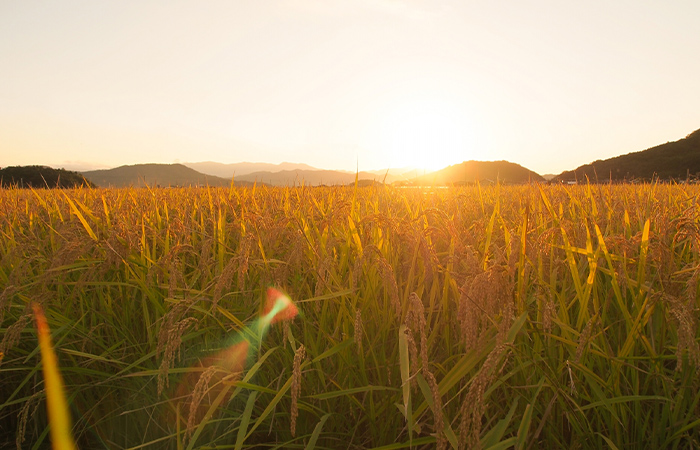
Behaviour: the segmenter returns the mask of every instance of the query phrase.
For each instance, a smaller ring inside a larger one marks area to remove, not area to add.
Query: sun
[[[386,113],[379,121],[379,147],[387,158],[391,167],[414,167],[420,170],[433,171],[474,158],[472,122],[463,107],[444,98],[427,96],[421,96],[399,101],[387,109]]]

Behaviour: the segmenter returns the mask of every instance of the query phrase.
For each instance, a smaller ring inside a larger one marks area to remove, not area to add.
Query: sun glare
[[[428,171],[436,170],[473,158],[473,134],[470,120],[464,110],[446,100],[435,98],[417,98],[394,105],[380,121],[382,122],[379,133],[380,144],[392,167],[404,167],[409,166]]]

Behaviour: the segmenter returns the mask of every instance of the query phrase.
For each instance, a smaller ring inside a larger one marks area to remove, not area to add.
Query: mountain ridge
[[[118,166],[114,168],[76,172],[80,178],[104,187],[147,186],[230,186],[232,182],[238,186],[248,186],[257,183],[278,186],[313,185],[345,185],[354,184],[356,176],[361,185],[368,185],[387,182],[402,185],[456,185],[483,182],[523,183],[530,182],[569,182],[589,180],[611,181],[665,179],[686,179],[700,180],[700,128],[679,140],[583,165],[555,176],[549,174],[544,177],[518,164],[507,161],[465,161],[427,174],[419,175],[420,170],[412,167],[355,172],[351,171],[318,169],[307,164],[284,162],[279,164],[246,162],[226,164],[208,161],[196,163],[160,164],[154,163]],[[43,168],[62,171],[64,181],[69,171],[42,166],[16,166],[26,174],[13,185],[24,185],[30,175],[43,181],[35,183],[38,187],[56,186],[53,176],[41,175]],[[209,173],[201,172],[192,167],[200,167]],[[12,186],[13,180],[8,178],[2,182],[8,181]],[[222,178],[214,173],[227,175]]]
[[[572,170],[563,172],[552,180],[552,182],[571,182],[588,180],[592,182],[597,181],[610,181],[637,180],[648,181],[655,178],[664,179],[685,179],[690,176],[696,179],[700,178],[700,128],[679,140],[665,143],[639,151],[629,153],[602,160],[597,160]]]
[[[229,186],[232,182],[238,186],[250,186],[254,184],[276,186],[290,186],[349,185],[354,184],[356,178],[364,185],[383,183],[404,185],[455,184],[470,183],[477,179],[484,181],[492,179],[507,183],[517,183],[529,181],[544,181],[539,175],[517,164],[504,161],[493,162],[470,161],[416,177],[417,169],[405,169],[351,172],[317,169],[301,169],[281,170],[276,172],[260,171],[230,178],[225,178],[199,172],[183,164],[162,164],[152,163],[120,166],[112,169],[105,169],[81,172],[83,176],[100,187],[187,186]],[[483,176],[464,177],[464,169],[458,174],[451,173],[458,167],[464,168],[465,164],[477,167],[475,174],[480,172]],[[311,166],[294,163],[286,163],[292,166]],[[272,165],[278,167],[283,165]]]
[[[545,180],[542,176],[518,164],[507,161],[478,161],[470,160],[458,164],[452,165],[440,170],[418,177],[413,180],[413,184],[423,185],[427,184],[434,185],[458,185],[469,184],[479,182],[496,183],[519,184],[531,182],[544,182]]]
[[[86,179],[81,173],[64,169],[57,169],[46,166],[32,165],[30,166],[10,166],[0,169],[0,185],[4,188],[11,187],[52,188],[62,188],[95,187],[93,183]]]
[[[199,186],[229,186],[233,180],[204,174],[181,164],[165,164],[149,163],[147,164],[126,165],[115,168],[81,172],[85,177],[100,187],[126,187],[130,186],[137,187],[151,186],[174,187]],[[248,185],[244,182],[237,182],[236,185]]]

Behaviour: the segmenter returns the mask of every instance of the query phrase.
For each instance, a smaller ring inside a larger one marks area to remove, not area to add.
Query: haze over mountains
[[[355,182],[355,173],[351,173],[339,171],[323,170],[314,169],[312,170],[300,170],[284,170],[277,172],[256,172],[236,178],[249,182],[255,182],[267,184],[274,186],[314,185],[346,185]],[[358,179],[365,180],[381,181],[382,177],[378,175],[367,172],[358,172]]]
[[[230,179],[235,176],[236,178],[257,172],[276,172],[286,170],[319,170],[307,164],[297,163],[283,162],[279,164],[250,162],[233,163],[227,164],[209,161],[205,162],[193,162],[195,163],[186,162],[181,164],[204,174]]]
[[[185,186],[229,186],[232,182],[238,186],[251,185],[255,183],[273,186],[290,186],[349,185],[354,184],[356,177],[364,185],[369,182],[408,185],[444,185],[473,183],[477,181],[488,183],[493,182],[511,183],[544,182],[543,178],[537,174],[516,164],[505,161],[468,161],[434,172],[426,173],[421,175],[417,169],[406,169],[365,172],[350,172],[315,169],[299,169],[272,171],[259,171],[226,178],[199,172],[182,164],[144,164],[118,167],[113,169],[82,172],[87,179],[102,187]],[[225,167],[219,167],[214,163],[206,163],[210,167],[222,174]],[[243,163],[250,167],[255,164]],[[293,164],[286,163],[287,167]]]
[[[225,177],[217,176],[199,172],[182,164],[141,164],[118,167],[113,169],[81,172],[85,177],[101,187],[121,187],[132,186],[136,187],[151,186],[229,186],[232,182],[237,186],[244,186],[256,184],[264,184],[273,186],[318,185],[346,185],[355,182],[355,173],[315,169],[301,169],[270,171],[261,171]],[[381,182],[385,176],[367,172],[359,172],[359,180],[369,180]],[[212,168],[222,174],[225,168],[216,166],[216,163],[206,163],[208,167]],[[304,163],[297,166],[311,167]],[[245,165],[254,166],[257,164],[243,163]],[[287,168],[293,164],[286,163]]]
[[[232,182],[238,186],[261,184],[276,186],[290,186],[345,185],[354,184],[356,177],[364,185],[374,183],[390,183],[402,185],[457,185],[477,182],[486,183],[500,182],[507,183],[547,182],[542,176],[517,164],[506,161],[466,161],[434,172],[424,173],[414,168],[401,168],[360,172],[317,169],[307,164],[286,162],[279,164],[245,162],[232,164],[205,162],[177,164],[142,164],[82,172],[82,176],[96,185],[103,187],[146,186],[230,186]],[[554,177],[550,182],[599,181],[649,181],[655,178],[666,180],[700,179],[700,129],[682,139],[609,159],[595,161]],[[16,179],[16,175],[8,175],[3,181],[3,185],[46,187],[46,181],[34,183],[29,179],[41,179],[48,172],[40,170],[42,166],[31,166],[18,171],[13,169],[12,174],[20,173],[25,174]],[[63,171],[61,176],[65,179],[69,171]]]
[[[346,184],[354,182],[356,173],[352,171],[318,169],[307,164],[284,162],[280,164],[246,162],[229,164],[211,162],[191,163],[185,162],[184,165],[207,175],[212,175],[229,179],[233,177],[235,181],[242,181],[263,183],[273,185],[291,185],[304,183],[310,185],[327,184],[331,185]],[[358,172],[359,180],[371,180],[381,182],[392,183],[398,181],[407,181],[424,173],[420,170],[410,167]]]

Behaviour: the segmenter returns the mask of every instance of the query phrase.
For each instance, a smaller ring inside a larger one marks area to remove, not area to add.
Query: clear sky
[[[1,0],[0,5],[0,166],[37,164],[83,169],[152,162],[303,162],[319,168],[355,170],[410,166],[437,168],[467,160],[510,160],[542,174],[560,172],[597,159],[604,159],[681,138],[700,127],[700,1],[591,0],[457,1],[422,0],[150,1]]]

